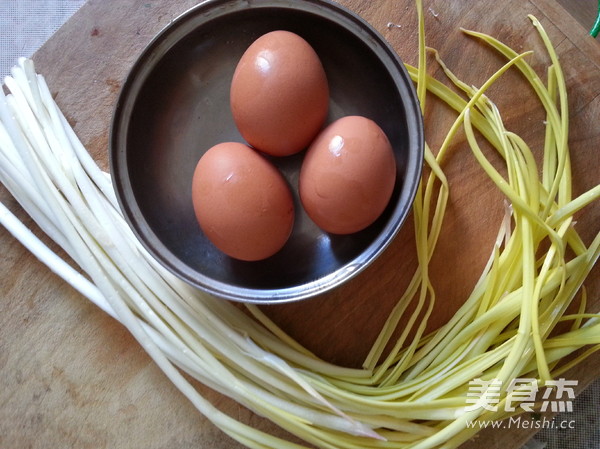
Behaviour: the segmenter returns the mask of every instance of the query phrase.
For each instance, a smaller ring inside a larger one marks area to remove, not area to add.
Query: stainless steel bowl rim
[[[396,52],[374,28],[357,14],[342,6],[329,0],[207,0],[191,8],[172,21],[153,38],[134,64],[124,82],[115,107],[110,132],[110,165],[118,200],[124,216],[134,233],[148,252],[171,272],[191,285],[219,297],[236,301],[263,304],[290,302],[310,298],[326,292],[353,278],[363,271],[387,248],[399,231],[408,216],[416,191],[422,170],[424,141],[422,118],[418,100],[409,75]],[[155,63],[191,31],[199,25],[189,18],[200,15],[204,17],[202,24],[227,13],[242,11],[247,8],[286,8],[322,16],[328,20],[335,20],[337,26],[344,27],[362,40],[374,51],[390,73],[401,80],[395,83],[407,110],[414,119],[407,125],[411,134],[411,151],[419,153],[409,159],[411,166],[407,167],[407,177],[412,180],[402,191],[403,207],[394,209],[392,217],[374,241],[357,257],[330,273],[303,284],[285,288],[247,288],[228,284],[194,271],[173,255],[149,226],[143,226],[144,218],[130,193],[132,187],[119,164],[119,151],[123,151],[126,129],[126,121],[132,112],[136,96]]]

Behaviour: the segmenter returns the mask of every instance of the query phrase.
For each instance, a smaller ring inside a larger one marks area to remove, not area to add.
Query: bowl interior
[[[144,245],[160,262],[189,283],[218,295],[237,300],[259,302],[287,301],[315,295],[354,275],[378,255],[395,234],[411,207],[422,164],[422,121],[410,80],[397,56],[377,34],[357,16],[330,2],[269,0],[254,2],[220,1],[204,2],[180,17],[155,38],[134,66],[123,86],[115,112],[111,133],[111,167],[117,193],[125,216]],[[236,65],[245,50],[259,36],[276,28],[296,32],[311,44],[322,61],[330,87],[330,107],[327,123],[346,115],[364,115],[378,123],[391,141],[397,162],[397,182],[389,206],[377,222],[362,232],[346,236],[329,235],[317,228],[302,210],[297,193],[298,173],[304,152],[288,157],[270,159],[279,167],[294,193],[296,220],[291,238],[280,252],[262,262],[242,262],[225,256],[210,243],[199,228],[191,204],[191,179],[198,160],[211,146],[224,141],[243,141],[234,123],[229,106],[229,87]]]

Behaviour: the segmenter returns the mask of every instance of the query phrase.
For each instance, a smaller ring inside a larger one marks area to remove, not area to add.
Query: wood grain
[[[118,448],[200,448],[229,449],[241,447],[202,418],[157,369],[128,333],[117,323],[92,306],[27,253],[4,229],[0,229],[0,312],[0,446],[31,448],[69,447]],[[563,62],[570,95],[572,164],[575,175],[575,195],[598,183],[600,128],[592,125],[600,115],[600,48],[575,21],[564,20],[564,10],[552,0],[498,2],[490,0],[476,2],[432,0],[426,3],[427,44],[438,49],[448,65],[464,80],[478,86],[503,63],[502,58],[480,43],[462,35],[459,26],[489,33],[520,51],[535,50],[529,62],[542,73],[548,61],[540,41],[526,16],[536,14],[548,31]],[[93,157],[106,169],[109,123],[120,85],[133,61],[158,31],[196,2],[192,0],[169,1],[131,0],[90,0],[35,54],[36,69],[45,76],[58,103]],[[354,367],[360,364],[416,265],[410,221],[387,252],[359,277],[333,293],[302,303],[265,307],[266,312],[291,335],[326,360]],[[502,212],[502,198],[470,156],[463,137],[458,136],[444,168],[453,187],[441,242],[431,266],[438,297],[431,329],[444,323],[465,299],[487,260]],[[411,0],[370,2],[365,0],[342,0],[342,4],[359,13],[387,39],[406,63],[416,64],[416,16]],[[520,76],[510,72],[488,93],[498,104],[509,128],[520,134],[539,152],[543,139],[543,116],[540,107]],[[429,99],[425,135],[434,149],[439,145],[452,119],[446,108]],[[517,448],[531,436],[531,431],[509,432],[484,432],[465,447]],[[259,428],[281,434],[274,426],[225,398],[203,388],[207,397],[223,410]],[[587,243],[599,231],[600,207],[596,204],[577,217],[577,227]],[[600,273],[596,266],[587,284],[590,311],[600,312]],[[591,358],[571,375],[585,385],[599,373],[600,358]],[[3,188],[0,199],[28,224],[32,224]],[[438,77],[442,74],[431,61],[430,73]]]
[[[570,0],[557,0],[561,7],[565,10],[588,32],[590,31],[595,21],[599,6],[597,1],[593,0],[580,0],[576,1]]]

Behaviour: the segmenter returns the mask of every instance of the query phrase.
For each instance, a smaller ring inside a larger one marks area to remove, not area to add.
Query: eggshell
[[[292,32],[279,30],[265,34],[252,43],[241,58],[237,66],[231,83],[230,96],[231,109],[236,126],[245,140],[256,149],[275,156],[284,156],[294,154],[306,148],[321,129],[327,116],[329,99],[329,89],[325,72],[316,52],[304,39]]]
[[[225,142],[212,147],[202,156],[197,165],[192,180],[192,196],[194,210],[200,226],[207,238],[221,251],[234,258],[247,261],[254,261],[264,259],[278,252],[289,238],[294,223],[294,209],[291,191],[285,180],[274,165],[247,145],[233,142]]]
[[[396,164],[391,144],[382,129],[372,120],[359,116],[347,116],[335,121],[319,134],[308,150],[302,165],[299,177],[299,192],[302,204],[310,218],[323,230],[335,234],[350,234],[364,229],[373,223],[383,212],[390,200],[396,179]]]

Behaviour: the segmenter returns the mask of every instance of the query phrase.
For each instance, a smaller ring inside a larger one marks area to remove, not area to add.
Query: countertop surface
[[[200,448],[231,449],[240,447],[201,416],[161,373],[126,330],[71,289],[34,258],[1,227],[0,244],[0,447],[89,447]],[[534,66],[543,67],[547,62],[527,14],[536,14],[548,31],[563,62],[570,94],[572,162],[576,189],[580,192],[598,183],[600,129],[589,125],[600,117],[600,43],[587,35],[587,18],[596,11],[595,3],[545,0],[498,2],[490,0],[445,2],[440,0],[425,2],[428,45],[438,49],[448,65],[469,83],[478,84],[501,62],[498,57],[460,33],[459,26],[492,34],[520,51],[535,49]],[[156,33],[196,1],[89,0],[35,54],[36,69],[45,76],[58,103],[86,147],[103,168],[107,168],[107,150],[110,118],[122,81],[135,59]],[[408,276],[391,271],[389,267],[410,268],[416,257],[406,249],[413,231],[407,225],[390,249],[359,278],[340,289],[305,303],[266,307],[264,311],[293,337],[328,361],[353,366],[359,365],[394,303],[394,292],[404,287]],[[454,157],[445,169],[455,187],[438,256],[431,263],[437,289],[445,294],[443,302],[436,306],[432,327],[442,325],[457,308],[474,283],[489,252],[502,212],[501,196],[483,180],[475,162]],[[416,19],[412,2],[342,0],[342,4],[360,14],[386,38],[406,63],[416,64]],[[542,120],[536,101],[521,96],[519,76],[511,76],[489,94],[501,107],[508,125],[538,146],[543,140],[543,127],[531,125]],[[486,431],[464,448],[519,449],[533,437],[534,429],[520,429],[513,431]],[[208,399],[244,422],[278,434],[273,425],[211,391],[206,391]],[[600,205],[595,204],[577,219],[580,232],[587,241],[599,231]],[[600,358],[594,356],[568,375],[578,380],[580,390],[593,381],[600,371]],[[587,283],[589,311],[600,312],[600,274],[596,266]],[[445,124],[443,115],[437,122],[426,116],[426,134],[434,146],[443,134],[433,124]],[[0,200],[28,224],[32,224],[6,191],[0,187]],[[455,152],[463,155],[465,142],[457,142]],[[560,3],[564,3],[572,15],[567,14]],[[589,425],[581,422],[583,433]]]

